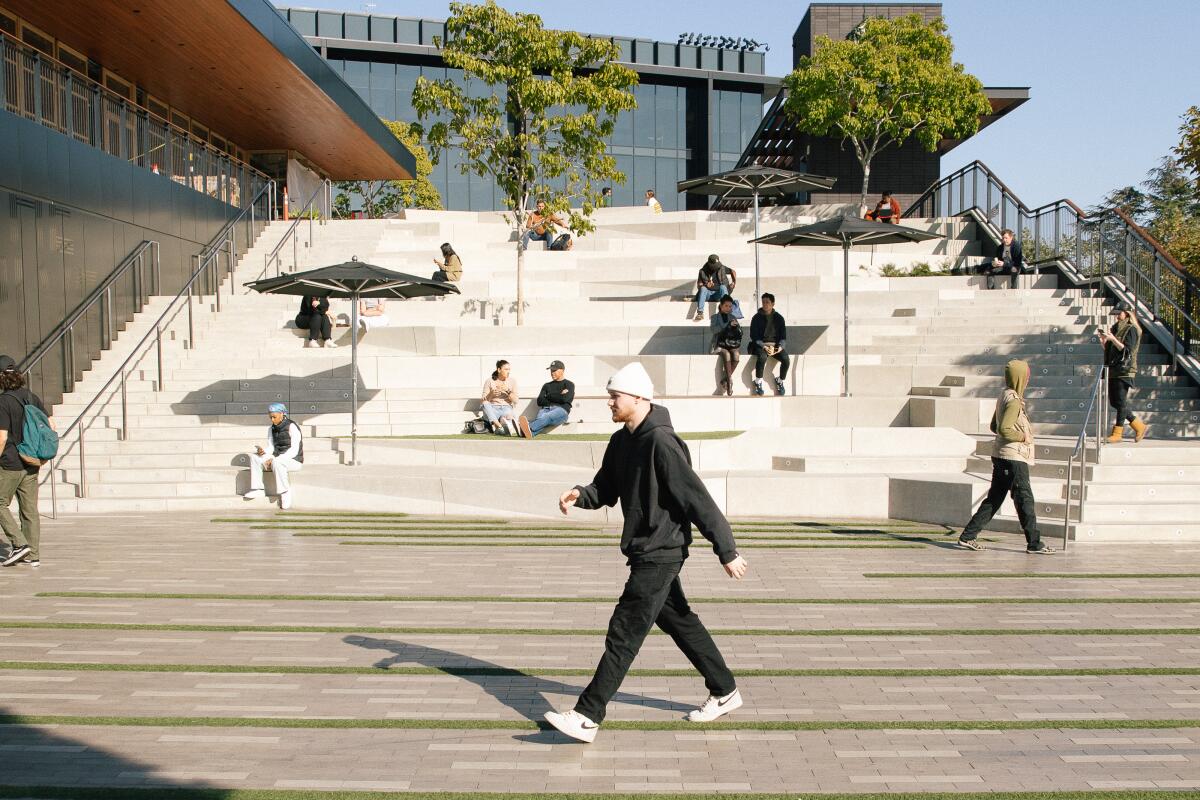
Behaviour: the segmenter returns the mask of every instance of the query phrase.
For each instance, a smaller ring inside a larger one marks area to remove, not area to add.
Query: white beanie
[[[609,380],[607,384],[607,390],[620,392],[653,401],[654,396],[653,382],[641,362],[633,362],[619,369]]]

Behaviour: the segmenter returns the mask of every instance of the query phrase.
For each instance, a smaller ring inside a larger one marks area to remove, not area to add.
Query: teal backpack
[[[24,411],[24,419],[21,444],[17,446],[17,451],[23,462],[31,466],[40,466],[57,455],[59,446],[58,434],[50,427],[47,415],[39,408],[32,404],[22,403]]]

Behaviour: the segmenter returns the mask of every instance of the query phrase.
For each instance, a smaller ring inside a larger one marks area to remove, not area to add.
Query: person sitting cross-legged
[[[767,360],[773,357],[779,362],[779,374],[774,381],[776,393],[780,395],[786,394],[785,382],[790,365],[790,359],[786,349],[786,323],[783,315],[774,310],[775,302],[774,294],[762,293],[762,308],[752,317],[749,352],[756,356],[754,387],[753,391],[755,395],[765,395],[763,377]]]
[[[561,360],[553,360],[549,367],[552,380],[544,384],[536,401],[539,409],[535,419],[531,421],[523,415],[518,418],[518,427],[522,437],[530,439],[542,432],[545,428],[562,424],[567,421],[574,398],[575,388],[573,382],[565,379],[565,366]]]
[[[735,271],[723,264],[717,254],[711,254],[704,265],[698,271],[696,283],[697,292],[695,298],[697,306],[695,321],[704,321],[707,302],[711,300],[719,300],[723,297],[732,294],[736,287],[737,275]]]
[[[244,499],[249,500],[265,497],[263,478],[264,469],[274,473],[281,508],[285,510],[292,507],[292,494],[288,474],[302,470],[304,460],[303,439],[299,426],[287,416],[287,407],[281,403],[272,403],[268,409],[270,424],[267,436],[267,447],[258,446],[255,453],[249,456],[251,476],[250,490],[244,494]]]

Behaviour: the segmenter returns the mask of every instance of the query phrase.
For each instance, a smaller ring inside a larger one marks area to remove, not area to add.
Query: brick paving
[[[29,716],[274,718],[312,721],[314,727],[159,725],[113,726],[22,722],[0,726],[1,783],[17,785],[211,787],[348,791],[673,792],[874,792],[1200,789],[1200,675],[974,675],[963,669],[1193,668],[1200,660],[1200,635],[1110,635],[1104,629],[1200,627],[1200,578],[866,579],[867,572],[1183,572],[1198,562],[1196,546],[1091,546],[1050,558],[1029,558],[1015,537],[1002,536],[983,554],[934,545],[910,550],[770,550],[757,543],[744,549],[754,572],[740,585],[726,580],[709,553],[697,548],[684,574],[690,595],[726,598],[903,598],[905,605],[697,603],[697,609],[712,628],[761,629],[758,635],[719,637],[733,669],[940,669],[935,676],[761,676],[738,680],[748,704],[731,719],[748,725],[771,722],[1112,722],[1114,728],[770,730],[603,730],[594,746],[577,745],[527,725],[549,708],[568,706],[588,678],[577,675],[336,674],[343,667],[589,669],[603,648],[599,634],[552,636],[514,629],[602,629],[612,601],[565,603],[189,599],[38,596],[46,591],[616,598],[625,568],[615,548],[346,547],[327,539],[211,522],[201,515],[78,518],[44,525],[44,567],[0,571],[0,623],[163,625],[163,630],[0,628],[0,714]],[[675,722],[704,695],[697,677],[630,677],[609,716],[617,722]],[[489,726],[448,730],[343,728],[333,720],[455,721]],[[687,669],[687,663],[664,636],[649,639],[634,668]],[[195,664],[194,671],[123,672],[69,669],[74,664]],[[188,625],[338,627],[343,632],[170,630]],[[1093,629],[1089,634],[933,635],[906,631]],[[370,633],[355,627],[492,628],[490,633]],[[784,636],[778,630],[888,630],[877,636]],[[1085,598],[1196,598],[1186,603],[1055,603]],[[1038,604],[926,603],[958,598],[1039,597]],[[1121,728],[1121,720],[1179,720],[1179,728]],[[218,665],[279,672],[207,672],[202,665]],[[64,668],[27,669],[6,662],[52,662]],[[293,667],[328,669],[330,673],[287,673]]]

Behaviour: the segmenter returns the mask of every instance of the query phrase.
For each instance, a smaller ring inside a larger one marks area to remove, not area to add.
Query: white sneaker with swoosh
[[[688,721],[701,723],[714,721],[720,717],[741,707],[743,703],[739,690],[735,690],[722,698],[711,694],[701,707],[690,712],[687,717]]]
[[[587,743],[593,742],[600,726],[573,709],[564,713],[554,711],[546,712],[544,717],[552,726],[562,733],[579,741]]]

